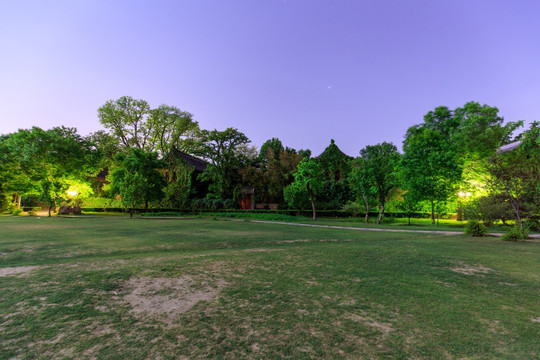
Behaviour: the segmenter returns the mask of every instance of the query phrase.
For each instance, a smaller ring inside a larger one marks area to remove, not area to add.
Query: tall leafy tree
[[[300,190],[305,189],[309,196],[313,213],[313,220],[317,220],[317,215],[315,202],[315,198],[321,189],[324,181],[324,172],[319,162],[315,159],[304,159],[299,164],[297,170],[294,174],[295,181],[290,185]]]
[[[264,143],[259,152],[258,158],[259,162],[253,166],[246,168],[242,170],[242,175],[245,181],[255,188],[255,193],[258,201],[265,203],[282,203],[284,200],[283,189],[294,181],[293,174],[302,158],[294,149],[288,147],[284,148],[281,142],[276,138],[272,138]],[[274,148],[277,148],[277,152]]]
[[[350,173],[348,178],[351,188],[358,198],[362,198],[364,202],[365,208],[365,222],[369,223],[370,204],[372,200],[375,196],[374,188],[372,186],[372,180],[371,175],[367,169],[366,161],[363,157],[359,157],[352,161],[352,169]]]
[[[461,167],[456,158],[456,153],[454,148],[441,131],[424,127],[414,127],[409,129],[403,147],[404,154],[402,159],[401,166],[407,190],[411,192],[411,196],[416,199],[428,201],[431,208],[432,223],[435,223],[435,211],[437,206],[445,202],[454,191],[461,176]]]
[[[460,191],[472,193],[474,198],[485,194],[485,183],[488,177],[487,168],[487,158],[495,153],[497,148],[509,141],[513,131],[520,126],[523,122],[509,122],[503,125],[503,118],[499,116],[497,108],[475,102],[468,102],[463,107],[459,107],[454,110],[442,106],[428,112],[424,117],[424,123],[409,128],[405,137],[404,146],[405,156],[403,164],[407,182],[409,186],[415,186],[409,190],[415,192],[411,194],[412,198],[427,200],[431,203],[433,217],[435,204],[445,202],[459,184]],[[410,176],[416,176],[422,173],[428,177],[424,181]]]
[[[523,227],[523,218],[528,215],[536,211],[540,210],[540,123],[533,122],[530,128],[520,136],[521,142],[517,149],[493,156],[489,160],[488,170],[491,176],[489,183],[492,195],[498,195],[509,202],[521,227]]]
[[[225,199],[233,197],[235,188],[241,181],[241,176],[239,172],[250,161],[243,150],[250,141],[245,135],[234,128],[228,128],[224,131],[212,130],[201,130],[197,135],[197,140],[194,147],[194,153],[208,160],[210,163],[206,171],[201,175],[203,179],[211,181],[209,188],[212,196]]]
[[[399,185],[398,167],[400,160],[400,156],[395,145],[391,143],[384,142],[379,144],[371,146],[367,146],[359,152],[363,161],[361,162],[362,168],[358,171],[362,175],[361,183],[364,178],[367,186],[370,188],[370,192],[376,196],[379,208],[379,215],[377,224],[380,224],[384,215],[385,205],[391,191]]]
[[[188,147],[198,127],[197,122],[193,121],[192,115],[173,106],[162,105],[155,109],[151,109],[149,105],[145,100],[135,99],[129,96],[124,96],[116,100],[110,100],[98,109],[98,116],[101,123],[117,141],[120,146],[125,149],[136,148],[151,152],[157,152],[162,156],[170,152],[173,147],[184,150]]]
[[[158,159],[157,154],[152,152],[146,152],[140,149],[131,149],[128,154],[121,153],[116,156],[116,167],[112,172],[112,181],[110,189],[112,194],[120,196],[122,204],[128,209],[132,218],[135,209],[143,207],[147,209],[150,202],[161,200],[164,195],[163,188],[166,183],[164,177],[158,170],[165,167],[163,161]]]
[[[75,128],[57,127],[46,131],[36,127],[29,130],[20,130],[16,133],[10,134],[5,140],[4,145],[11,157],[11,170],[13,175],[7,189],[25,194],[32,193],[39,195],[49,208],[49,217],[52,210],[56,206],[59,199],[63,197],[71,179],[78,179],[84,181],[96,171],[96,165],[98,161],[97,154],[94,147],[77,133]]]
[[[258,159],[263,166],[265,166],[271,156],[273,160],[279,160],[281,153],[284,149],[282,142],[277,138],[273,138],[266,141],[261,147],[259,153]]]

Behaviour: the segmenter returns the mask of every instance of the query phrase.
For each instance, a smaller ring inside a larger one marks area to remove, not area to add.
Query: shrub
[[[7,195],[2,193],[1,190],[1,186],[0,189],[0,212],[9,211],[11,206],[11,203]]]
[[[476,237],[482,237],[487,235],[488,231],[487,227],[483,224],[476,220],[471,220],[467,222],[464,233],[471,236]]]
[[[231,199],[226,199],[203,198],[197,199],[192,200],[191,204],[192,206],[192,210],[212,210],[235,209],[235,201]]]
[[[16,208],[14,209],[13,210],[11,214],[14,216],[17,216],[21,214],[24,211],[20,208]]]
[[[524,222],[524,227],[530,232],[540,232],[540,221],[533,219],[529,219]]]
[[[33,207],[32,209],[28,211],[28,215],[33,216],[34,216],[38,213],[36,212],[42,210],[42,208],[40,207]]]
[[[358,202],[347,202],[342,208],[343,212],[347,213],[354,217],[356,217],[365,213],[365,206],[360,205]]]
[[[511,228],[503,235],[502,239],[505,241],[516,241],[528,238],[528,231],[517,224]]]
[[[513,211],[511,206],[505,198],[500,195],[490,195],[478,199],[478,200],[465,207],[465,217],[481,220],[487,227],[499,220],[505,221],[513,217]]]

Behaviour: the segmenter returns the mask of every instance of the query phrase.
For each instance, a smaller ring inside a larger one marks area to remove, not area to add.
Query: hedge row
[[[250,210],[233,209],[221,210],[204,209],[198,210],[159,209],[155,209],[136,209],[134,213],[144,213],[144,215],[149,216],[155,215],[160,216],[194,215],[211,214],[218,212],[225,213],[242,213],[265,214],[276,214],[294,216],[301,216],[312,217],[312,210],[268,210],[264,209]],[[391,218],[406,218],[410,216],[412,218],[430,218],[432,213],[419,212],[410,214],[403,212],[387,212],[384,217]],[[316,215],[323,217],[351,217],[350,213],[345,212],[341,210],[319,210]],[[126,209],[122,208],[85,208],[81,208],[83,212],[126,212]],[[377,212],[370,212],[369,217],[376,217],[380,214]],[[452,216],[452,214],[439,215],[440,218],[448,218]],[[363,218],[364,214],[358,217]]]

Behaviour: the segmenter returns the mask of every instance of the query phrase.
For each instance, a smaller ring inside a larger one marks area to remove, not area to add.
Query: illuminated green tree
[[[6,137],[4,144],[10,157],[10,179],[6,184],[6,188],[13,193],[18,192],[18,196],[31,193],[39,196],[49,207],[49,217],[51,212],[57,205],[58,201],[66,196],[65,191],[69,185],[67,180],[74,179],[86,181],[88,177],[95,173],[98,160],[98,155],[93,146],[78,134],[74,128],[58,127],[49,130],[45,130],[35,127],[29,130],[21,130]]]
[[[428,201],[431,208],[432,223],[435,224],[435,210],[453,194],[461,177],[461,168],[456,158],[455,148],[447,140],[440,131],[424,127],[414,127],[409,129],[403,147],[404,153],[401,164],[405,188],[411,193],[412,198],[422,201]]]

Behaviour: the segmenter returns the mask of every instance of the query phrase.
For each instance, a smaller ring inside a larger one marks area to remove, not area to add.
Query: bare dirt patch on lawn
[[[207,283],[197,283],[190,275],[187,275],[175,278],[159,278],[145,277],[131,278],[125,285],[126,294],[122,299],[131,306],[131,312],[137,317],[142,317],[149,316],[162,318],[168,323],[172,323],[179,315],[191,310],[199,301],[210,301],[214,299],[219,295],[220,291],[225,285],[225,281],[218,281],[211,285]]]
[[[366,326],[372,327],[380,332],[383,339],[391,332],[394,330],[392,324],[385,322],[376,320],[366,314],[363,312],[359,314],[351,313],[346,313],[344,318],[350,320],[354,322],[360,323]]]
[[[21,267],[16,267],[0,268],[0,277],[3,277],[12,275],[16,275],[25,274],[35,269],[41,268],[41,266],[19,266]]]
[[[242,251],[249,252],[270,252],[283,251],[286,249],[278,249],[260,248],[254,248],[250,249],[246,249]]]
[[[455,267],[449,269],[451,270],[451,271],[462,274],[467,275],[483,275],[488,274],[488,273],[493,271],[493,269],[486,267],[482,265],[475,266],[471,266],[464,263],[459,263],[461,264]]]

